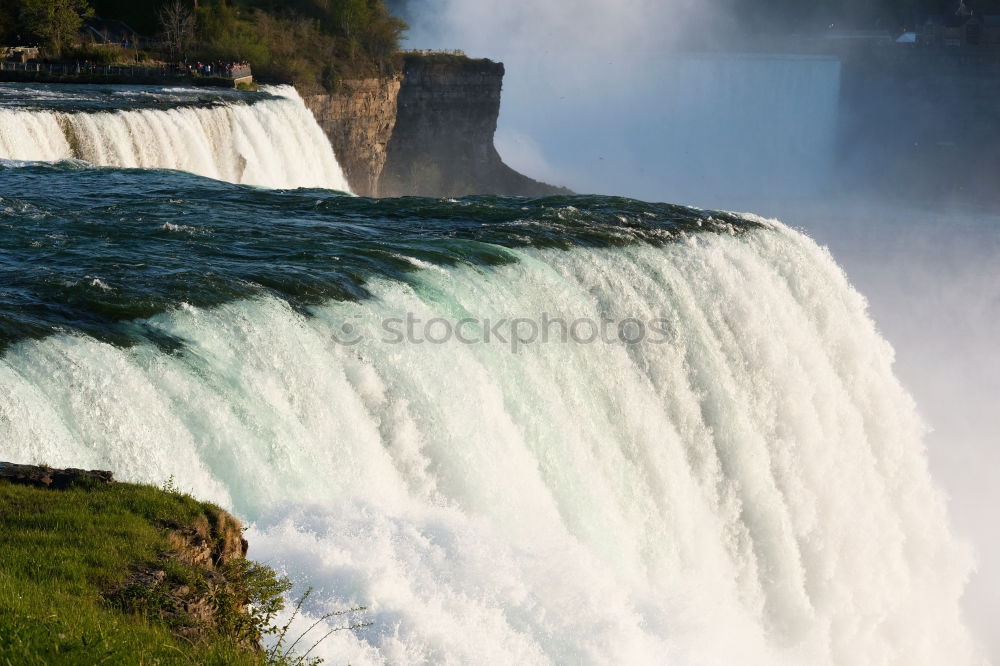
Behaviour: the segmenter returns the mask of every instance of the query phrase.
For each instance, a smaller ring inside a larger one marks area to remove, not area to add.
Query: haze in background
[[[995,346],[1000,334],[1000,219],[986,210],[851,198],[838,191],[834,170],[840,66],[833,59],[782,54],[676,53],[683,46],[719,48],[721,35],[739,39],[740,23],[702,3],[641,0],[536,3],[518,0],[497,5],[486,0],[416,0],[395,7],[412,24],[408,46],[415,48],[462,48],[471,56],[504,61],[507,68],[496,145],[507,164],[531,176],[583,192],[617,194],[703,206],[760,212],[804,228],[830,248],[857,287],[869,297],[873,316],[897,350],[897,371],[912,392],[933,431],[927,439],[932,469],[953,499],[951,510],[956,531],[974,542],[981,567],[966,592],[966,613],[995,663],[1000,661],[1000,637],[991,629],[1000,612],[1000,542],[995,513],[1000,493],[992,475],[1000,468],[1000,419],[995,406],[1000,395],[1000,357]]]
[[[449,47],[465,49],[471,56],[503,60],[507,70],[496,145],[507,163],[529,175],[583,192],[625,194],[645,199],[720,206],[719,192],[734,205],[751,194],[781,188],[798,196],[809,196],[828,182],[840,66],[833,58],[766,54],[740,58],[721,52],[697,55],[676,53],[677,44],[692,42],[692,29],[705,36],[704,44],[714,44],[722,33],[733,34],[730,21],[695,2],[660,3],[642,0],[537,5],[518,1],[494,8],[487,3],[428,0],[417,12],[413,3],[401,9],[412,25],[409,42],[413,48]]]
[[[1000,257],[1000,217],[995,212],[967,207],[930,209],[885,202],[819,202],[810,209],[792,205],[780,216],[795,221],[830,249],[856,287],[869,299],[872,316],[897,352],[896,373],[914,395],[920,410],[932,431],[926,439],[932,473],[952,498],[950,510],[955,532],[974,543],[979,568],[966,589],[964,605],[972,632],[983,642],[993,663],[1000,663],[1000,636],[996,631],[996,619],[1000,614],[1000,541],[996,512],[1000,497],[996,476],[1000,466],[1000,410],[996,409],[1000,391]]]

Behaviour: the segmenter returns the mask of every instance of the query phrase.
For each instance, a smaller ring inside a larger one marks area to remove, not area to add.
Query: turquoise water
[[[682,239],[685,234],[714,230],[741,230],[757,225],[735,215],[611,197],[565,197],[530,200],[478,196],[454,202],[416,198],[371,200],[323,190],[275,191],[228,184],[180,172],[97,168],[78,163],[0,166],[0,345],[56,332],[75,331],[126,344],[138,329],[120,324],[174,309],[183,303],[206,306],[271,294],[302,310],[326,301],[365,298],[367,282],[378,277],[404,281],[417,269],[413,260],[443,265],[495,265],[514,261],[507,248],[524,247],[547,248],[600,247],[640,242],[660,244]]]
[[[276,98],[266,91],[248,92],[219,88],[186,88],[150,86],[99,85],[0,83],[0,109],[60,112],[102,112],[129,110],[163,110],[175,108],[206,107],[239,104],[251,104]]]

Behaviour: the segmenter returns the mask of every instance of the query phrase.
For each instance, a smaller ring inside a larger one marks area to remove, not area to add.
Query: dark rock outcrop
[[[21,485],[27,485],[57,489],[65,489],[70,487],[114,483],[113,473],[109,471],[91,470],[85,470],[73,468],[63,469],[57,469],[45,466],[24,465],[4,462],[0,462],[0,480]]]
[[[399,94],[396,129],[388,145],[386,163],[380,183],[380,195],[385,196],[418,195],[440,197],[485,194],[537,196],[569,193],[564,189],[551,186],[524,176],[504,164],[493,143],[499,115],[504,64],[486,60],[473,60],[459,56],[409,56],[405,59],[403,79]]]
[[[408,196],[449,197],[479,194],[538,196],[553,194],[569,194],[569,190],[541,183],[519,173],[504,164],[494,145],[504,71],[502,63],[449,54],[405,55],[402,76],[383,80],[345,81],[335,95],[304,95],[304,100],[326,132],[353,191],[364,196]]]

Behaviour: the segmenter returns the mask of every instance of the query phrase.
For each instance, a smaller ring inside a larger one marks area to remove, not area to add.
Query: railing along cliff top
[[[465,50],[457,49],[410,49],[401,51],[399,52],[405,55],[417,55],[426,56],[441,55],[466,56]]]
[[[192,73],[188,70],[169,65],[149,66],[75,64],[63,63],[23,63],[7,61],[0,61],[0,72],[5,71],[42,72],[59,75],[88,74],[141,78],[187,76]],[[222,70],[212,72],[211,77],[236,79],[251,76],[253,72],[249,66],[233,66],[230,71]]]

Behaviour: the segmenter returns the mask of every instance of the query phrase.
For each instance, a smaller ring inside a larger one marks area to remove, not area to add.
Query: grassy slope
[[[195,646],[172,633],[161,623],[123,612],[105,601],[102,593],[122,583],[132,568],[155,561],[170,548],[166,540],[167,527],[184,525],[215,508],[187,497],[150,487],[123,484],[59,491],[0,483],[0,665],[67,664],[259,664],[262,658],[217,635]]]

